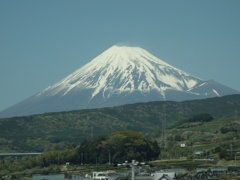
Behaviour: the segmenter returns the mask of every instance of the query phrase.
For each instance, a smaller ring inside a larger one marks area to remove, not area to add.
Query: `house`
[[[176,175],[176,173],[174,172],[160,171],[162,172],[158,172],[154,173],[154,175],[153,180],[177,180]]]
[[[93,172],[93,180],[109,180],[109,178],[110,178],[108,174],[104,172]]]
[[[180,144],[180,147],[186,147],[186,144]]]
[[[195,154],[195,156],[200,156],[204,154],[204,152],[202,151],[196,151]]]

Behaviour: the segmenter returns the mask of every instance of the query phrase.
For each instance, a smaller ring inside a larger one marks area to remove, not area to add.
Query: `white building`
[[[109,180],[110,178],[106,172],[93,172],[93,180]]]

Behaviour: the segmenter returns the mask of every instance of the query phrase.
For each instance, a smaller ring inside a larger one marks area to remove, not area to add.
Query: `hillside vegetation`
[[[199,115],[194,116],[164,131],[164,133],[160,132],[156,137],[162,145],[161,158],[166,159],[173,158],[177,158],[184,157],[189,158],[206,159],[211,158],[217,160],[221,159],[230,160],[234,160],[235,156],[235,153],[240,151],[240,117],[238,116],[224,118],[220,118],[210,119],[204,113],[202,117],[208,118],[206,119],[199,119]],[[193,119],[197,116],[198,118]]]
[[[193,135],[200,138],[204,135],[205,129],[210,133],[217,134],[215,128],[222,122],[224,118],[236,116],[239,111],[240,113],[240,95],[231,95],[222,97],[199,100],[179,102],[166,101],[164,102],[158,102],[140,103],[110,108],[71,111],[67,112],[49,113],[38,115],[8,118],[0,119],[0,152],[41,152],[55,149],[64,146],[68,146],[69,143],[79,144],[85,140],[97,136],[105,136],[115,131],[130,130],[136,131],[141,133],[146,137],[153,137],[157,138],[161,132],[162,127],[172,127],[177,124],[181,123],[197,114],[206,113],[210,114],[214,119],[215,121],[200,123],[202,125],[195,125],[200,122],[185,123],[182,128],[176,130],[180,134],[187,134],[182,138],[187,139],[187,136],[192,137]],[[188,126],[195,128],[203,128],[198,131],[204,134],[202,135],[183,131]],[[220,133],[224,136],[228,133],[228,129],[234,128],[235,124],[230,124],[223,127],[223,128],[227,128],[226,133]],[[208,124],[205,128],[204,124],[215,122],[215,124],[210,132]]]
[[[126,161],[131,162],[132,159],[146,163],[142,167],[147,167],[153,170],[160,169],[182,168],[186,169],[188,173],[192,174],[197,168],[202,167],[227,166],[233,166],[229,169],[235,177],[237,168],[235,167],[240,165],[240,158],[237,153],[240,149],[239,132],[235,129],[239,129],[240,123],[239,124],[240,117],[224,118],[213,119],[209,114],[204,113],[196,115],[170,128],[163,133],[165,138],[161,136],[155,138],[155,140],[149,140],[143,137],[141,133],[130,131],[131,130],[114,132],[104,137],[97,137],[84,141],[78,146],[68,144],[68,146],[59,146],[54,150],[43,153],[36,157],[25,157],[22,159],[4,159],[0,161],[0,176],[8,174],[13,179],[19,179],[23,177],[30,177],[34,174],[57,174],[64,173],[70,177],[74,173],[81,174],[86,173],[90,174],[94,171],[113,169],[117,171],[121,171],[117,165]],[[121,169],[127,170],[128,165],[122,165]],[[156,140],[160,140],[161,143],[165,143],[160,147]],[[183,148],[179,144],[187,144]],[[67,161],[72,166],[66,166]],[[200,154],[196,154],[196,152],[203,152]],[[163,142],[160,139],[165,139]]]

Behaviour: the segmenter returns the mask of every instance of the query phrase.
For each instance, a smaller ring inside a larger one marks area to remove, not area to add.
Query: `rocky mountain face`
[[[62,80],[31,97],[1,112],[0,117],[6,117],[36,114],[42,113],[83,109],[110,107],[127,104],[142,102],[169,100],[177,101],[199,99],[232,94],[239,94],[240,92],[220,84],[212,80],[206,81],[193,76],[170,65],[154,56],[145,50],[139,47],[113,46],[102,53],[87,64],[74,72]]]

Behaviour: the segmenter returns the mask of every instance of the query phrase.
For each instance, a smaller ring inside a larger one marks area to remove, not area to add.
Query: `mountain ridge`
[[[138,102],[142,102],[168,100],[177,100],[177,101],[206,98],[231,94],[238,94],[239,92],[213,81],[209,82],[196,77],[178,69],[159,59],[145,50],[139,47],[115,46],[111,47],[95,58],[90,62],[58,82],[33,96],[1,112],[0,117],[6,117],[22,115],[27,115],[46,112],[70,110],[98,108],[116,106]]]

